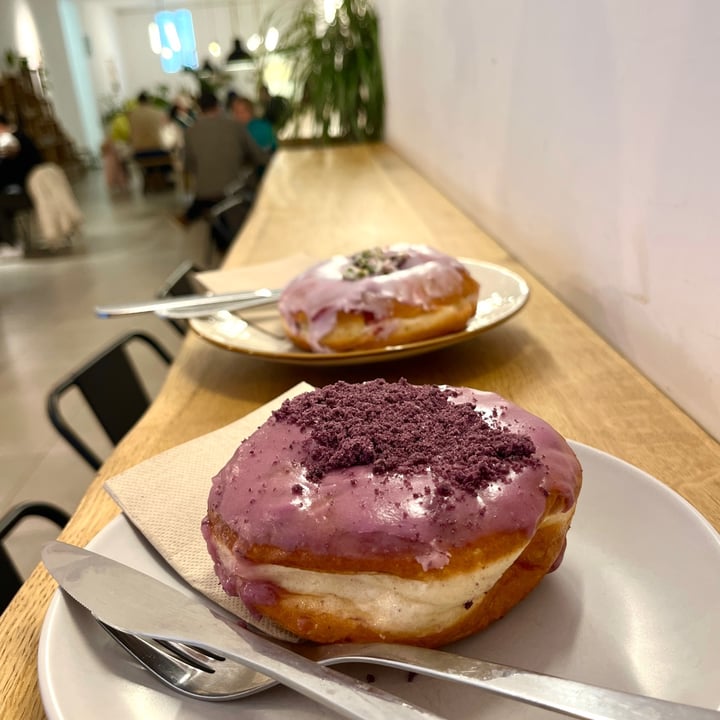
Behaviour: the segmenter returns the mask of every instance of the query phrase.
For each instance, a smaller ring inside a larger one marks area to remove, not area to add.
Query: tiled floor
[[[201,223],[184,232],[168,219],[185,201],[179,193],[171,192],[142,196],[137,177],[129,194],[113,196],[105,189],[101,172],[91,171],[73,186],[85,218],[81,237],[73,251],[55,256],[16,258],[0,257],[0,515],[17,502],[28,500],[47,500],[72,513],[95,472],[57,433],[48,420],[45,407],[47,392],[55,383],[123,332],[141,328],[156,336],[174,355],[181,342],[180,335],[167,323],[153,316],[100,320],[93,315],[95,304],[145,299],[153,296],[173,269],[187,259],[206,266],[206,230]],[[55,526],[40,520],[25,521],[13,534],[6,545],[19,568],[26,574],[37,562],[40,543],[56,534]],[[80,421],[106,453],[111,445],[82,413],[82,402],[72,398],[67,413]],[[154,392],[159,386],[164,370],[143,359]]]

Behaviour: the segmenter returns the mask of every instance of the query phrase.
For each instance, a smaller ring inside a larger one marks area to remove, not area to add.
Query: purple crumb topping
[[[367,277],[388,274],[402,269],[408,258],[408,254],[403,252],[397,252],[390,249],[374,248],[353,254],[348,258],[349,264],[343,273],[343,280],[356,280]]]
[[[352,385],[342,381],[288,400],[273,414],[277,421],[294,424],[309,432],[302,448],[308,479],[318,481],[330,471],[369,464],[376,474],[405,474],[429,471],[445,479],[448,484],[439,488],[439,495],[452,496],[454,486],[472,493],[494,482],[507,482],[508,474],[539,462],[534,456],[535,446],[530,437],[502,427],[491,427],[470,403],[455,404],[447,400],[457,392],[428,385],[413,385],[403,379],[394,384],[381,379]]]

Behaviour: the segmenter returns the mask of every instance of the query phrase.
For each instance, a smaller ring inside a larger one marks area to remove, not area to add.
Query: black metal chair
[[[225,198],[217,203],[208,211],[207,216],[210,226],[210,230],[206,262],[208,267],[212,266],[214,256],[216,252],[223,256],[234,240],[251,212],[258,190],[259,177],[257,170],[248,167],[243,174],[225,188]]]
[[[157,293],[158,298],[172,297],[199,293],[203,291],[199,284],[194,279],[195,273],[203,271],[200,267],[188,260],[182,263],[168,276],[163,285]],[[167,318],[168,322],[182,335],[187,334],[188,324],[186,320]]]
[[[3,543],[5,539],[18,525],[22,520],[28,517],[43,517],[53,522],[61,529],[65,526],[70,517],[65,511],[51,504],[27,502],[13,506],[0,520],[0,613],[3,612],[23,583],[23,579]]]
[[[211,233],[211,253],[213,245],[222,256],[227,251],[245,222],[253,206],[255,195],[251,190],[238,193],[223,200],[211,208],[209,213]]]
[[[74,386],[79,390],[112,443],[117,444],[133,426],[149,406],[150,399],[137,370],[127,350],[131,343],[140,343],[155,351],[158,357],[167,364],[172,363],[172,356],[158,341],[146,333],[135,331],[121,337],[59,383],[50,391],[47,401],[47,411],[52,424],[77,452],[96,470],[103,464],[99,457],[70,425],[60,411],[61,398]]]

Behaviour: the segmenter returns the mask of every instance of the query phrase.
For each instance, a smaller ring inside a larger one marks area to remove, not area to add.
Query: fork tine
[[[226,658],[183,643],[174,643],[140,636],[118,630],[97,620],[100,626],[122,647],[163,684],[186,696],[212,701],[223,701],[251,695],[277,684],[277,682],[239,663],[229,662]]]
[[[226,661],[225,657],[208,654],[196,647],[176,642],[154,639],[122,632],[102,622],[98,622],[119,644],[125,648],[144,665],[149,660],[162,656],[168,662],[175,662],[177,666],[186,670],[197,670],[209,673],[215,673],[214,663]]]
[[[143,665],[149,669],[159,657],[167,664],[172,665],[180,671],[188,672],[195,671],[205,671],[203,667],[198,667],[199,663],[191,663],[184,659],[181,652],[172,652],[160,641],[135,635],[124,633],[110,626],[98,621],[99,625],[124,648]]]
[[[212,655],[194,646],[170,641],[159,641],[158,639],[157,643],[176,655],[179,659],[208,672],[215,672],[214,664],[218,662],[224,662],[225,658],[218,655]]]

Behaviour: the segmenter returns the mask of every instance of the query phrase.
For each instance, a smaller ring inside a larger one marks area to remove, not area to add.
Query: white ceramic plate
[[[450,647],[453,651],[614,688],[717,709],[720,702],[720,536],[686,501],[651,476],[617,459],[583,445],[572,443],[584,468],[584,484],[563,565],[502,620],[485,631]],[[276,688],[243,700],[217,704],[188,700],[165,689],[111,640],[86,612],[56,593],[43,624],[39,650],[39,678],[43,703],[49,720],[166,720],[171,717],[186,720],[266,720],[287,717],[297,720],[337,717],[334,713],[286,689]],[[340,666],[362,679],[371,673],[379,685],[448,719],[489,720],[556,718],[554,714],[451,683],[416,676],[410,683],[407,673],[371,666]],[[121,515],[87,546],[172,584],[178,584],[153,552]]]
[[[490,263],[467,259],[461,260],[481,286],[476,312],[464,330],[427,340],[375,349],[336,353],[313,353],[299,349],[285,336],[276,305],[243,312],[241,316],[224,310],[209,317],[190,319],[190,326],[201,337],[225,349],[284,363],[324,366],[377,362],[418,355],[465,341],[509,319],[523,307],[529,297],[529,289],[523,278],[506,268]]]

